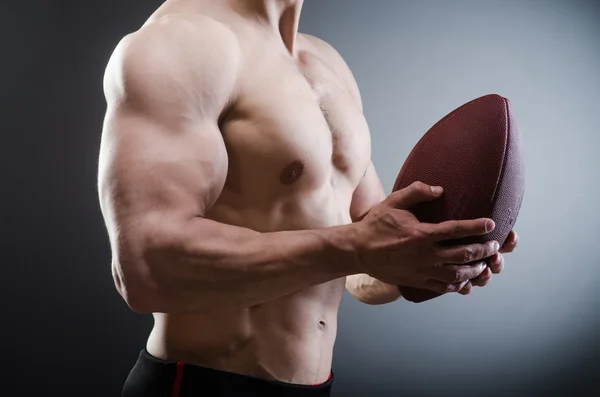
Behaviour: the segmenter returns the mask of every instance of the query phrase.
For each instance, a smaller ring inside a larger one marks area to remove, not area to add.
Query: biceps
[[[350,211],[353,222],[361,219],[375,206],[385,199],[386,195],[382,184],[372,163],[371,162],[365,174],[353,194]]]
[[[144,215],[156,214],[163,216],[170,214],[180,217],[192,217],[204,214],[215,202],[223,187],[227,171],[227,157],[224,144],[217,126],[209,123],[186,123],[170,127],[153,121],[142,115],[115,111],[108,115],[101,146],[99,168],[99,187],[101,203],[105,214],[116,221],[131,220]]]

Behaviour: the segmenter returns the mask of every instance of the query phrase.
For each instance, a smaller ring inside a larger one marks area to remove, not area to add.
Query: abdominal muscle
[[[343,295],[345,277],[319,285],[252,307],[226,311],[216,308],[213,313],[199,314],[154,314],[155,323],[147,343],[148,353],[165,360],[182,362],[263,379],[299,384],[317,384],[326,381],[331,372],[333,347],[336,338],[338,309]],[[233,210],[234,203],[217,202],[208,215],[213,220],[245,227],[264,232],[283,230],[318,228],[351,223],[348,211],[349,204],[343,205],[346,200],[338,200],[331,190],[307,199],[305,195],[300,203],[297,198],[286,204],[273,206],[277,208],[288,208],[285,215],[278,213],[269,214],[245,213]],[[245,224],[239,224],[242,218]]]

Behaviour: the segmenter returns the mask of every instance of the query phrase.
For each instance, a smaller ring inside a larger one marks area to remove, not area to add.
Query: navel
[[[284,185],[290,185],[300,179],[304,172],[304,164],[299,160],[295,160],[283,169],[280,176],[280,182]]]
[[[318,324],[318,328],[321,330],[325,329],[326,325],[326,322],[323,320],[319,320]]]

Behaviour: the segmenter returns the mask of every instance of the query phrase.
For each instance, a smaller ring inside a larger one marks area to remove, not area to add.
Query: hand
[[[519,237],[516,231],[512,230],[509,234],[504,244],[500,249],[499,252],[491,256],[487,261],[488,266],[479,276],[467,283],[459,292],[461,295],[468,295],[472,291],[472,287],[476,286],[478,287],[482,287],[488,284],[491,279],[493,274],[499,274],[503,270],[504,264],[504,258],[502,254],[506,253],[510,253],[514,251],[518,245]]]
[[[474,220],[448,221],[437,224],[421,223],[408,209],[420,202],[434,200],[440,197],[443,191],[441,187],[432,187],[420,182],[415,182],[407,188],[394,192],[381,203],[375,207],[359,222],[354,224],[356,250],[358,254],[358,273],[365,273],[388,284],[407,286],[431,290],[440,294],[460,291],[470,280],[479,277],[487,266],[484,260],[498,253],[498,243],[493,241],[483,244],[475,244],[444,247],[439,242],[473,236],[487,234],[493,230],[494,224],[491,219],[483,218]]]

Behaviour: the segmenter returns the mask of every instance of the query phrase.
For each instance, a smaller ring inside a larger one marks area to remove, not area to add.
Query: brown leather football
[[[393,187],[393,191],[404,188],[416,181],[444,187],[444,195],[439,199],[431,202],[421,203],[410,209],[421,222],[436,223],[448,220],[461,220],[487,217],[495,220],[496,228],[488,235],[445,242],[445,244],[464,244],[496,240],[502,245],[515,224],[523,198],[525,183],[525,170],[521,137],[509,100],[499,95],[493,94],[470,101],[447,115],[430,129],[420,140],[409,155],[401,170]],[[404,298],[413,302],[421,302],[440,296],[435,292],[417,288],[398,286]]]

